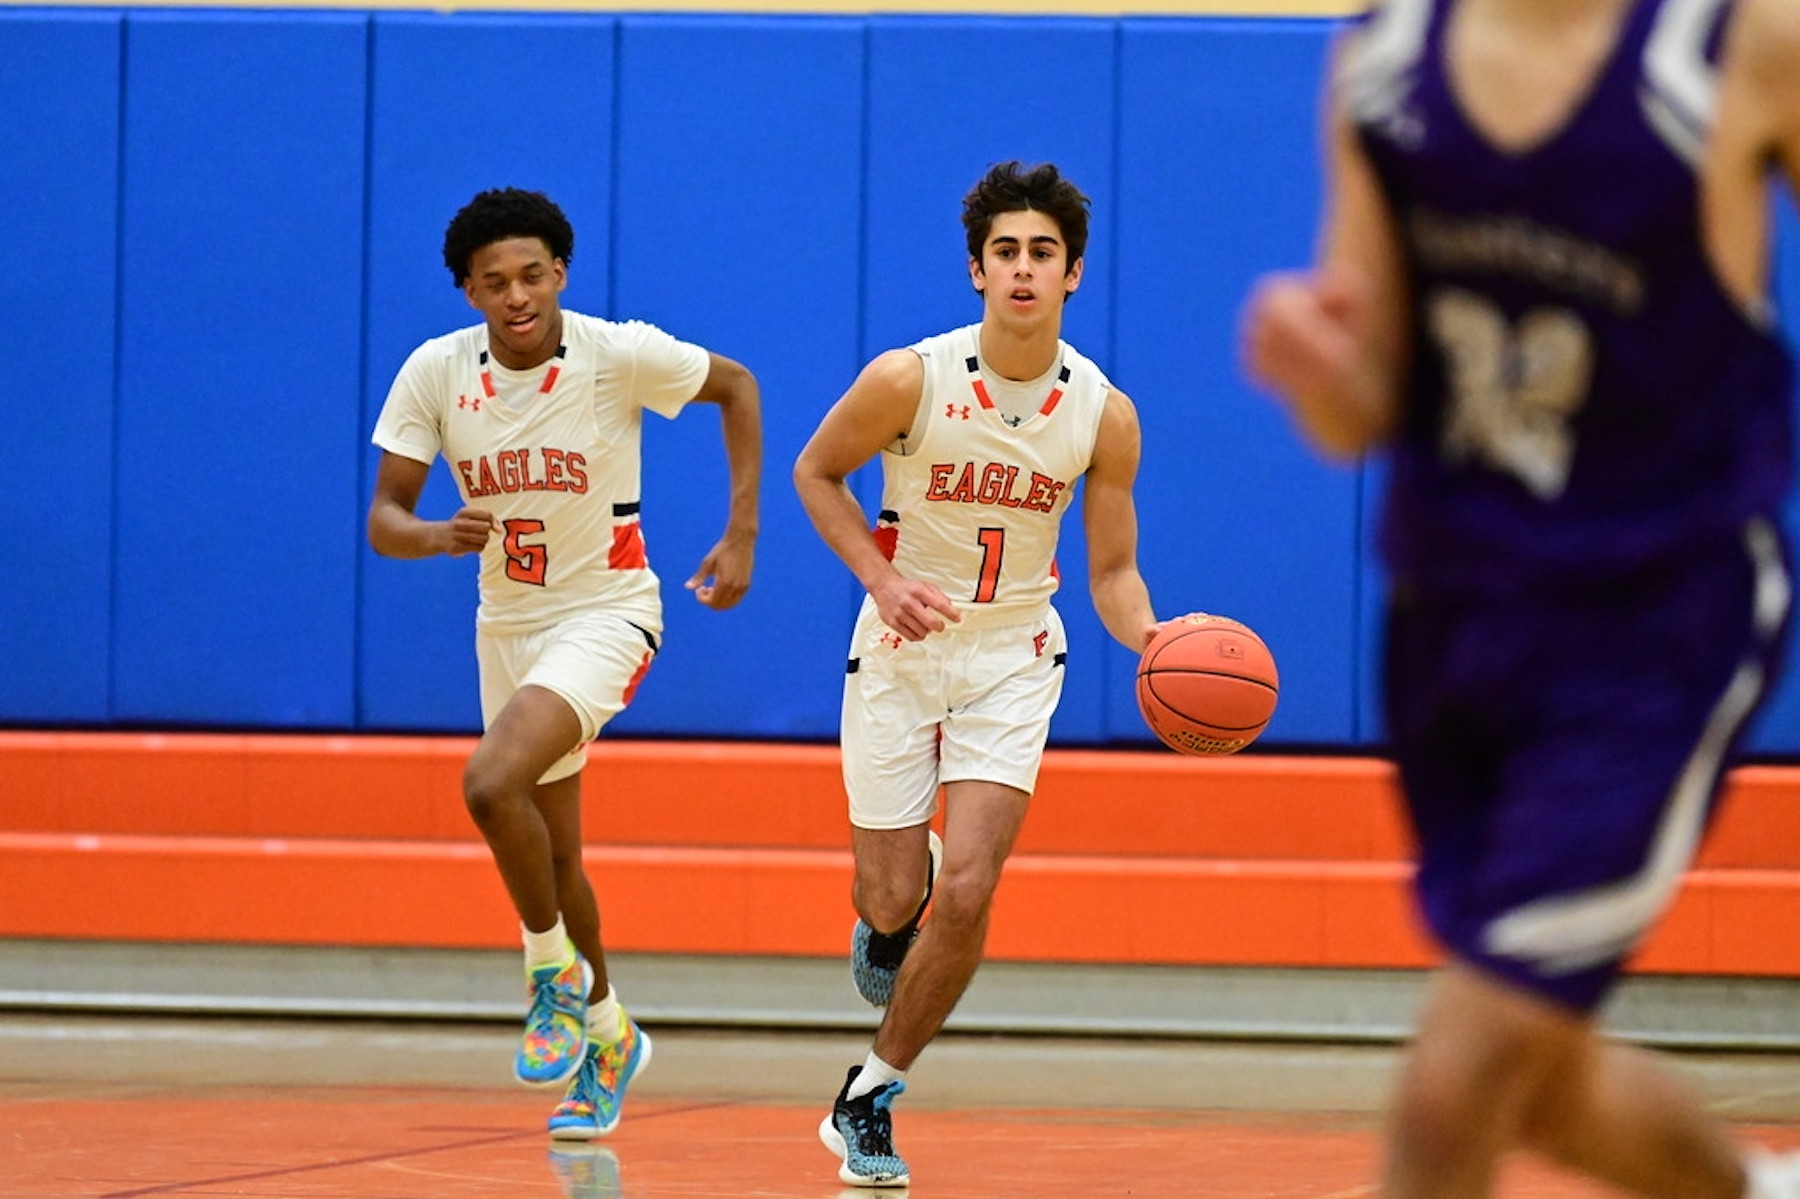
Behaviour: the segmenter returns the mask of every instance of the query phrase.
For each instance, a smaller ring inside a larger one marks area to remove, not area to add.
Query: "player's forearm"
[[[762,465],[762,435],[759,392],[755,380],[746,374],[745,381],[728,401],[721,404],[722,430],[730,479],[730,502],[725,536],[754,538],[759,530],[760,481]]]
[[[797,470],[794,477],[795,487],[803,506],[819,535],[866,589],[873,591],[876,585],[894,571],[869,531],[866,516],[845,482],[812,475]]]
[[[1357,459],[1386,441],[1392,430],[1392,407],[1378,373],[1364,366],[1331,380],[1286,391],[1286,404],[1300,432],[1323,456],[1342,461]]]
[[[424,558],[443,552],[443,537],[437,522],[429,522],[393,503],[377,503],[370,508],[367,524],[367,534],[371,547],[382,556],[400,559]]]
[[[1097,570],[1090,577],[1090,593],[1096,612],[1109,634],[1133,653],[1143,652],[1147,630],[1157,622],[1147,586],[1136,566],[1123,566],[1118,568]]]

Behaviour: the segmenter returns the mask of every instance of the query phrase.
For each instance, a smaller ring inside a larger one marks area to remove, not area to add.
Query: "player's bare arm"
[[[1105,400],[1091,465],[1084,479],[1083,520],[1088,547],[1090,593],[1097,613],[1110,634],[1134,653],[1143,651],[1159,627],[1137,560],[1138,527],[1132,490],[1141,457],[1141,431],[1135,407],[1125,394],[1114,388]]]
[[[422,558],[439,554],[458,555],[480,552],[498,525],[493,515],[485,509],[464,507],[447,521],[429,521],[417,516],[415,510],[431,466],[392,452],[383,452],[367,519],[367,536],[373,549],[385,556],[399,558]]]
[[[759,385],[752,372],[734,360],[712,352],[709,372],[694,400],[719,405],[731,487],[729,512],[725,531],[685,584],[698,601],[715,610],[730,609],[742,599],[750,586],[759,521],[759,501],[762,443]]]
[[[1348,122],[1328,101],[1327,128],[1329,171],[1328,202],[1314,271],[1273,274],[1259,281],[1245,307],[1241,352],[1250,378],[1284,402],[1303,435],[1325,455],[1352,460],[1385,441],[1395,425],[1406,349],[1406,292],[1400,246],[1384,197]]]
[[[1772,168],[1783,173],[1791,194],[1800,195],[1800,69],[1800,7],[1787,0],[1748,0],[1738,6],[1726,45],[1718,93],[1718,113],[1705,160],[1702,197],[1706,245],[1724,288],[1748,312],[1764,317],[1769,309],[1768,281],[1773,239],[1767,177]]]
[[[902,349],[887,351],[870,362],[824,418],[796,460],[793,475],[796,491],[818,533],[873,597],[882,621],[909,640],[919,640],[944,627],[945,620],[960,620],[960,613],[941,589],[929,583],[907,578],[896,571],[869,534],[866,516],[849,487],[848,477],[911,427],[924,389],[924,365],[916,353]]]

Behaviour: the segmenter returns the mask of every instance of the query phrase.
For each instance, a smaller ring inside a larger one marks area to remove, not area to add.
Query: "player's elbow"
[[[700,398],[716,403],[723,409],[758,410],[760,402],[760,388],[756,378],[749,368],[733,359],[714,353],[712,357],[709,376],[702,390]]]
[[[370,547],[379,555],[385,557],[403,557],[401,537],[395,525],[393,514],[380,502],[369,509],[364,532]]]

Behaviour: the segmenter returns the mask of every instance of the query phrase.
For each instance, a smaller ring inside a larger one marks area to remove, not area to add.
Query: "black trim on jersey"
[[[846,674],[853,674],[857,673],[860,667],[860,658],[853,658],[848,660]]]
[[[1053,666],[1062,667],[1066,665],[1067,656],[1067,652],[1063,651],[1053,655]]]
[[[560,344],[549,362],[549,368],[539,389],[539,394],[549,394],[557,381],[565,359],[567,350],[566,344]],[[497,394],[489,368],[490,354],[488,347],[479,351],[480,376],[484,393],[487,398],[495,398]]]
[[[651,632],[633,622],[627,621],[625,622],[635,629],[636,629],[642,634],[653,654],[659,653],[660,649],[659,643],[657,639]]]
[[[558,348],[553,356],[553,359],[559,361],[565,358],[567,350],[566,344],[559,344]],[[479,358],[480,364],[484,367],[488,365],[490,356],[489,350],[484,348],[479,353]]]
[[[898,522],[900,518],[898,512],[894,510],[882,509],[878,515],[878,520],[893,524]]]
[[[642,502],[629,502],[627,503],[615,503],[612,507],[612,514],[616,517],[634,516],[639,514]]]

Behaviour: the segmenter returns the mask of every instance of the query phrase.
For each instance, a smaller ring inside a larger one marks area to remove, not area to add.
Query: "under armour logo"
[[[903,638],[896,633],[890,632],[882,635],[879,639],[880,643],[891,649],[899,649],[903,643]]]
[[[459,395],[457,403],[458,409],[467,409],[479,412],[481,407],[481,397],[477,397],[471,398],[465,395]]]
[[[958,418],[967,421],[970,417],[971,407],[967,405],[958,406],[953,403],[947,403],[945,417]]]
[[[1048,632],[1045,630],[1034,635],[1033,640],[1035,656],[1042,657],[1048,638]]]

